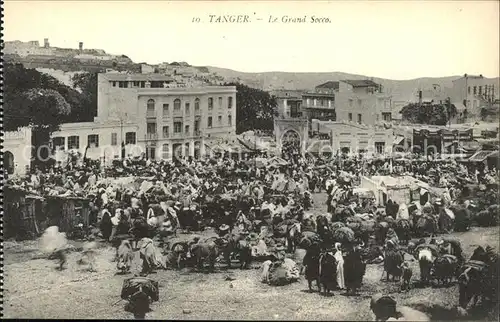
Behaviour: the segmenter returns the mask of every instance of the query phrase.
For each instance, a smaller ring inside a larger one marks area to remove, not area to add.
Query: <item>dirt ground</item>
[[[298,283],[281,287],[272,287],[260,282],[259,263],[254,263],[252,269],[244,270],[236,269],[226,270],[223,265],[214,273],[208,274],[185,271],[161,270],[150,276],[160,282],[160,301],[152,305],[153,311],[147,315],[147,319],[230,319],[271,320],[374,320],[369,307],[370,297],[377,292],[391,293],[399,303],[425,310],[432,315],[433,320],[453,319],[448,310],[456,306],[458,299],[458,288],[455,284],[446,288],[413,288],[409,291],[401,293],[399,283],[381,281],[382,265],[368,265],[359,297],[346,296],[338,292],[329,297],[320,296],[317,292],[309,293],[307,283],[302,276]],[[63,271],[56,271],[56,262],[37,258],[37,242],[4,242],[4,318],[133,319],[132,315],[124,310],[124,301],[120,301],[121,287],[125,276],[115,275],[116,263],[112,262],[113,251],[107,244],[97,250],[97,272],[87,272],[84,267],[76,264],[80,253],[70,253],[68,260],[68,268]],[[453,236],[460,239],[468,258],[476,245],[490,245],[498,249],[499,232],[496,228],[474,228],[466,233],[454,233]],[[324,212],[325,194],[315,194],[315,213]],[[419,278],[418,262],[412,261],[414,275],[412,281],[416,282]],[[230,275],[234,280],[225,280]]]

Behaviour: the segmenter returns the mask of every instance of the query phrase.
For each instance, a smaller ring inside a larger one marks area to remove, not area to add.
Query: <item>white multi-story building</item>
[[[179,87],[170,76],[158,74],[138,74],[104,73],[98,75],[98,98],[97,115],[93,122],[63,124],[60,131],[53,133],[52,138],[53,144],[58,150],[77,149],[83,154],[87,149],[86,156],[93,159],[100,158],[108,161],[121,157],[123,144],[126,156],[144,153],[148,159],[171,159],[173,154],[198,158],[202,155],[205,144],[209,145],[216,141],[229,141],[236,137],[236,86],[210,86],[195,88]]]

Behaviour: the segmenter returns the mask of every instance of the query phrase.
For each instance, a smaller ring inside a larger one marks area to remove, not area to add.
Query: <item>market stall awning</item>
[[[279,166],[284,166],[288,165],[288,162],[285,160],[279,157],[274,157],[270,159],[269,159],[267,163],[268,165]]]
[[[405,139],[405,137],[403,136],[395,136],[393,139],[393,145],[397,145],[402,143]]]
[[[252,152],[257,152],[261,150],[258,145],[257,142],[248,140],[244,140],[239,138],[238,139],[239,144],[243,146]]]
[[[499,152],[497,151],[478,151],[478,152],[471,156],[468,160],[469,161],[477,162],[481,162],[485,161],[488,157],[498,157]]]

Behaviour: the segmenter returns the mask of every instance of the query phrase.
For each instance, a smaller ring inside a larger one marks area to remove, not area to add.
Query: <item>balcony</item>
[[[313,103],[308,104],[306,103],[302,105],[302,108],[315,109],[323,109],[334,110],[335,108],[335,104],[332,103],[331,106],[326,105],[322,105],[318,104],[314,105]]]
[[[156,133],[147,133],[144,137],[145,140],[158,140],[158,134]]]
[[[146,116],[147,119],[156,119],[156,116],[155,111],[147,111]]]

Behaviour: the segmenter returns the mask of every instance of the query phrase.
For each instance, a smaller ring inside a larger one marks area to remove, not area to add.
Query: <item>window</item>
[[[99,147],[99,136],[96,134],[91,134],[93,135],[88,135],[88,141],[87,146],[88,144],[89,148],[95,148]]]
[[[207,126],[208,128],[212,128],[212,117],[210,117],[212,116],[208,117]]]
[[[168,138],[169,136],[169,126],[163,126],[162,132],[163,134],[163,138]]]
[[[468,94],[472,93],[471,92],[471,88],[472,87],[468,86]]]
[[[352,107],[353,105],[353,100],[351,99],[349,99],[349,107]]]
[[[116,81],[113,81],[112,84],[113,87],[116,87]]]
[[[175,122],[174,123],[174,133],[177,134],[181,133],[182,131],[182,122],[177,121]]]
[[[473,89],[473,94],[476,95],[477,93],[477,86],[474,86]]]
[[[228,115],[228,126],[232,126],[232,116],[230,115]]]
[[[386,112],[388,113],[382,113],[383,119],[385,121],[390,121],[392,120],[392,116],[390,112]]]
[[[218,126],[221,126],[222,124],[222,116],[219,115],[218,118]]]
[[[195,111],[199,111],[200,109],[200,99],[198,98],[195,99],[194,107]]]
[[[195,135],[199,135],[200,125],[200,120],[198,119],[196,119],[194,123],[194,127]]]
[[[139,81],[134,81],[133,84],[134,87],[139,87],[140,83]]]
[[[68,139],[68,149],[79,149],[79,136],[69,136]]]
[[[117,133],[111,133],[111,145],[116,146],[117,144]]]
[[[222,97],[219,97],[218,99],[219,107],[222,107]]]
[[[147,102],[147,117],[154,117],[155,115],[155,101],[153,99],[149,99]]]
[[[119,81],[119,88],[128,88],[128,82],[126,81]]]
[[[358,114],[358,123],[362,123],[362,115],[360,114]]]
[[[349,121],[352,121],[353,120],[353,116],[352,113],[348,113],[348,117]]]
[[[141,81],[140,83],[140,87],[143,88],[145,88],[145,84],[146,82],[145,81]]]
[[[166,87],[163,85],[166,84],[162,81],[152,81],[150,85],[151,88],[162,88]]]
[[[150,134],[156,134],[157,130],[156,132],[156,123],[147,123],[147,133]]]
[[[213,99],[214,98],[210,97],[208,99],[208,108],[209,110],[213,109]]]
[[[56,150],[64,150],[65,148],[65,138],[63,137],[55,137],[52,139],[53,149]]]
[[[233,97],[228,97],[228,108],[231,109],[233,104]]]
[[[149,159],[154,160],[156,157],[156,148],[152,147],[146,147],[146,158]]]
[[[185,134],[189,134],[190,127],[188,126],[190,125],[185,125]]]
[[[169,115],[169,105],[170,104],[166,103],[164,104],[163,105],[163,117],[168,117]]]
[[[190,103],[186,102],[185,105],[185,114],[188,115],[190,114]]]
[[[478,94],[481,95],[482,95],[482,86],[479,86],[478,90]]]
[[[380,154],[384,153],[385,147],[385,142],[375,142],[375,146],[376,152]]]
[[[127,132],[125,138],[125,144],[136,144],[136,133],[134,132]]]
[[[169,158],[169,154],[170,150],[169,148],[169,144],[163,144],[162,147],[162,158],[165,159]]]
[[[358,99],[358,106],[361,107],[362,105],[362,100],[360,99]]]
[[[174,111],[179,111],[181,107],[181,100],[179,99],[175,99],[174,102]]]

